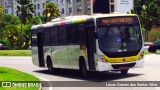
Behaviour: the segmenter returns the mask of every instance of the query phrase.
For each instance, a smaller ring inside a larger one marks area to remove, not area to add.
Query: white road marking
[[[38,78],[45,81],[50,81],[46,79],[45,78],[41,77],[39,77],[38,75]],[[53,90],[52,87],[49,87],[49,90]],[[49,85],[50,86],[51,86],[50,82]]]

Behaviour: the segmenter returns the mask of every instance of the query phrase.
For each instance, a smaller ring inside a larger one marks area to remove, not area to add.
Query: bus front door
[[[94,27],[90,26],[91,27],[87,27],[87,46],[88,60],[89,70],[95,70],[95,64],[94,57],[95,49],[94,51],[95,47],[94,33]]]
[[[45,66],[44,63],[44,58],[43,45],[43,33],[38,33],[37,35],[37,39],[38,51],[38,55],[39,63],[39,67],[44,67]]]

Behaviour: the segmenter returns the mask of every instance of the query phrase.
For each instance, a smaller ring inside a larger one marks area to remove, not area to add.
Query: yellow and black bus
[[[143,44],[143,40],[141,30],[140,22],[138,16],[133,14],[122,14],[103,14],[89,15],[73,16],[62,18],[55,19],[50,22],[46,24],[38,25],[32,27],[32,59],[34,64],[40,67],[48,67],[49,72],[54,72],[54,68],[76,69],[81,71],[82,76],[87,77],[87,71],[100,71],[98,72],[107,71],[121,71],[122,74],[126,74],[130,68],[138,68],[143,67],[144,63],[143,57],[144,55]]]

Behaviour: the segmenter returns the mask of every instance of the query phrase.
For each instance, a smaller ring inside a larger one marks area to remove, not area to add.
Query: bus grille
[[[127,64],[119,64],[113,65],[111,66],[115,69],[119,69],[121,67],[130,67],[128,68],[134,67],[136,63],[129,63]]]

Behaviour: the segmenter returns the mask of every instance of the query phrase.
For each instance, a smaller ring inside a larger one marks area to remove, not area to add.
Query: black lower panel
[[[128,68],[134,67],[136,63],[129,63],[127,64],[119,64],[113,65],[111,66],[115,69],[119,69],[121,67],[130,67]]]

